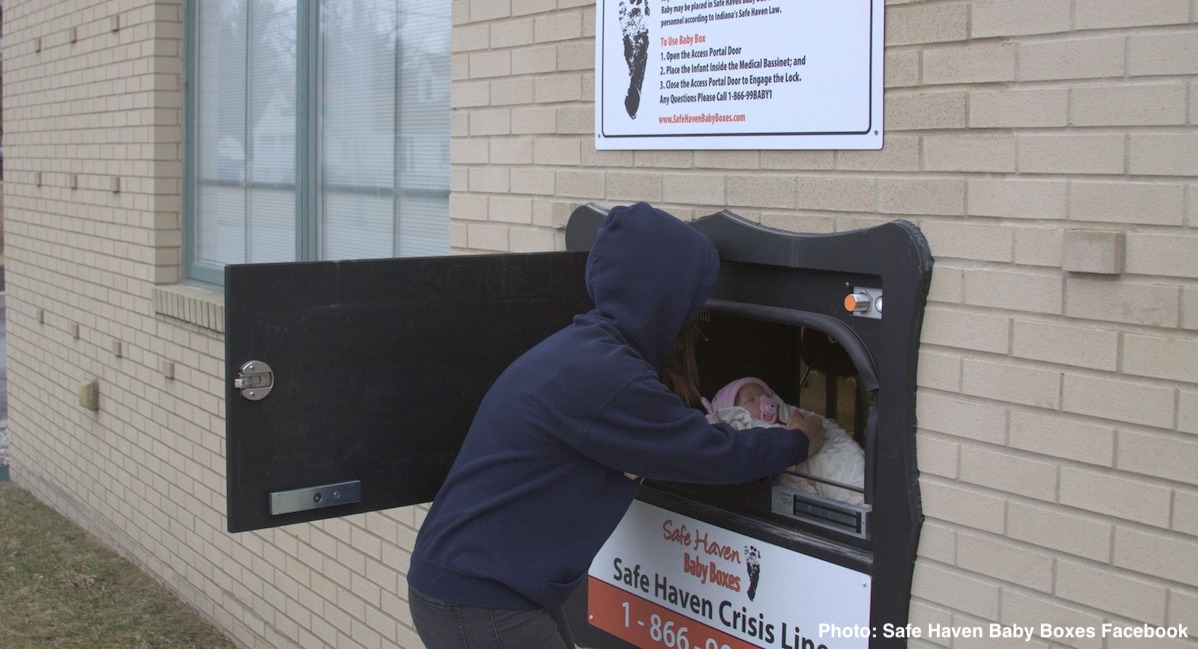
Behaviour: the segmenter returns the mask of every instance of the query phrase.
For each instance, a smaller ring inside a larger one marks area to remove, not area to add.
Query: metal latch
[[[260,361],[253,360],[245,363],[239,368],[239,375],[234,381],[234,388],[240,391],[242,396],[249,400],[256,401],[265,398],[271,391],[274,381],[273,371],[267,363]]]
[[[357,480],[352,481],[271,493],[270,498],[270,509],[272,515],[278,515],[361,502],[361,482]]]

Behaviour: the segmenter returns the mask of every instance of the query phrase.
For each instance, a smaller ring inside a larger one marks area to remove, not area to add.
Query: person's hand
[[[825,438],[825,431],[821,419],[814,415],[807,415],[796,409],[792,411],[787,425],[788,429],[801,431],[808,437],[808,458],[817,454],[822,448]]]

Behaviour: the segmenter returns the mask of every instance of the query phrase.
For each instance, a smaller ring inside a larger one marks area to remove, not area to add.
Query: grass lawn
[[[7,481],[0,483],[0,647],[7,649],[144,649],[177,648],[233,649],[237,646],[151,577],[98,542],[95,538],[32,497],[29,493]]]

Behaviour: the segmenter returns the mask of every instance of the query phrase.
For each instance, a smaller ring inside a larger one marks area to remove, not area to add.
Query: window
[[[450,7],[446,4],[403,0],[197,0],[188,4],[186,259],[189,278],[220,284],[225,264],[435,255],[448,251]]]
[[[873,534],[869,526],[874,495],[871,481],[876,424],[869,421],[868,411],[875,409],[878,390],[865,390],[856,362],[835,337],[809,324],[821,320],[816,314],[778,309],[765,319],[744,304],[716,301],[710,303],[694,347],[702,394],[711,399],[720,388],[742,377],[755,377],[765,382],[784,403],[821,416],[826,433],[824,447],[819,456],[772,478],[735,485],[700,485],[647,481],[649,486],[791,530],[817,530],[822,535],[858,547],[866,545]],[[709,418],[741,429],[761,423],[748,420],[750,411],[730,408],[728,404],[712,399],[715,410]],[[847,339],[852,330],[840,331]]]

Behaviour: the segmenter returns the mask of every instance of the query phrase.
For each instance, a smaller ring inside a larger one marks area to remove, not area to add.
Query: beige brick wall
[[[688,219],[725,208],[772,226],[807,232],[843,231],[902,217],[922,226],[936,258],[918,374],[919,457],[925,524],[913,591],[912,623],[1094,626],[1107,622],[1198,625],[1198,251],[1198,3],[1191,0],[893,0],[887,4],[886,141],[883,151],[600,151],[592,148],[594,0],[454,0],[451,243],[457,251],[534,251],[563,247],[563,223],[578,203],[620,204],[645,198]],[[409,508],[258,533],[224,533],[223,306],[217,292],[175,284],[180,280],[182,0],[7,0],[4,13],[5,247],[13,478],[153,573],[247,647],[419,647],[406,616],[404,569],[423,508]],[[87,411],[76,403],[79,383],[100,380],[101,410]],[[1078,647],[1126,646],[1099,638],[1058,641]],[[912,645],[971,646],[965,640],[922,639]],[[1193,639],[1159,646],[1196,647]]]

